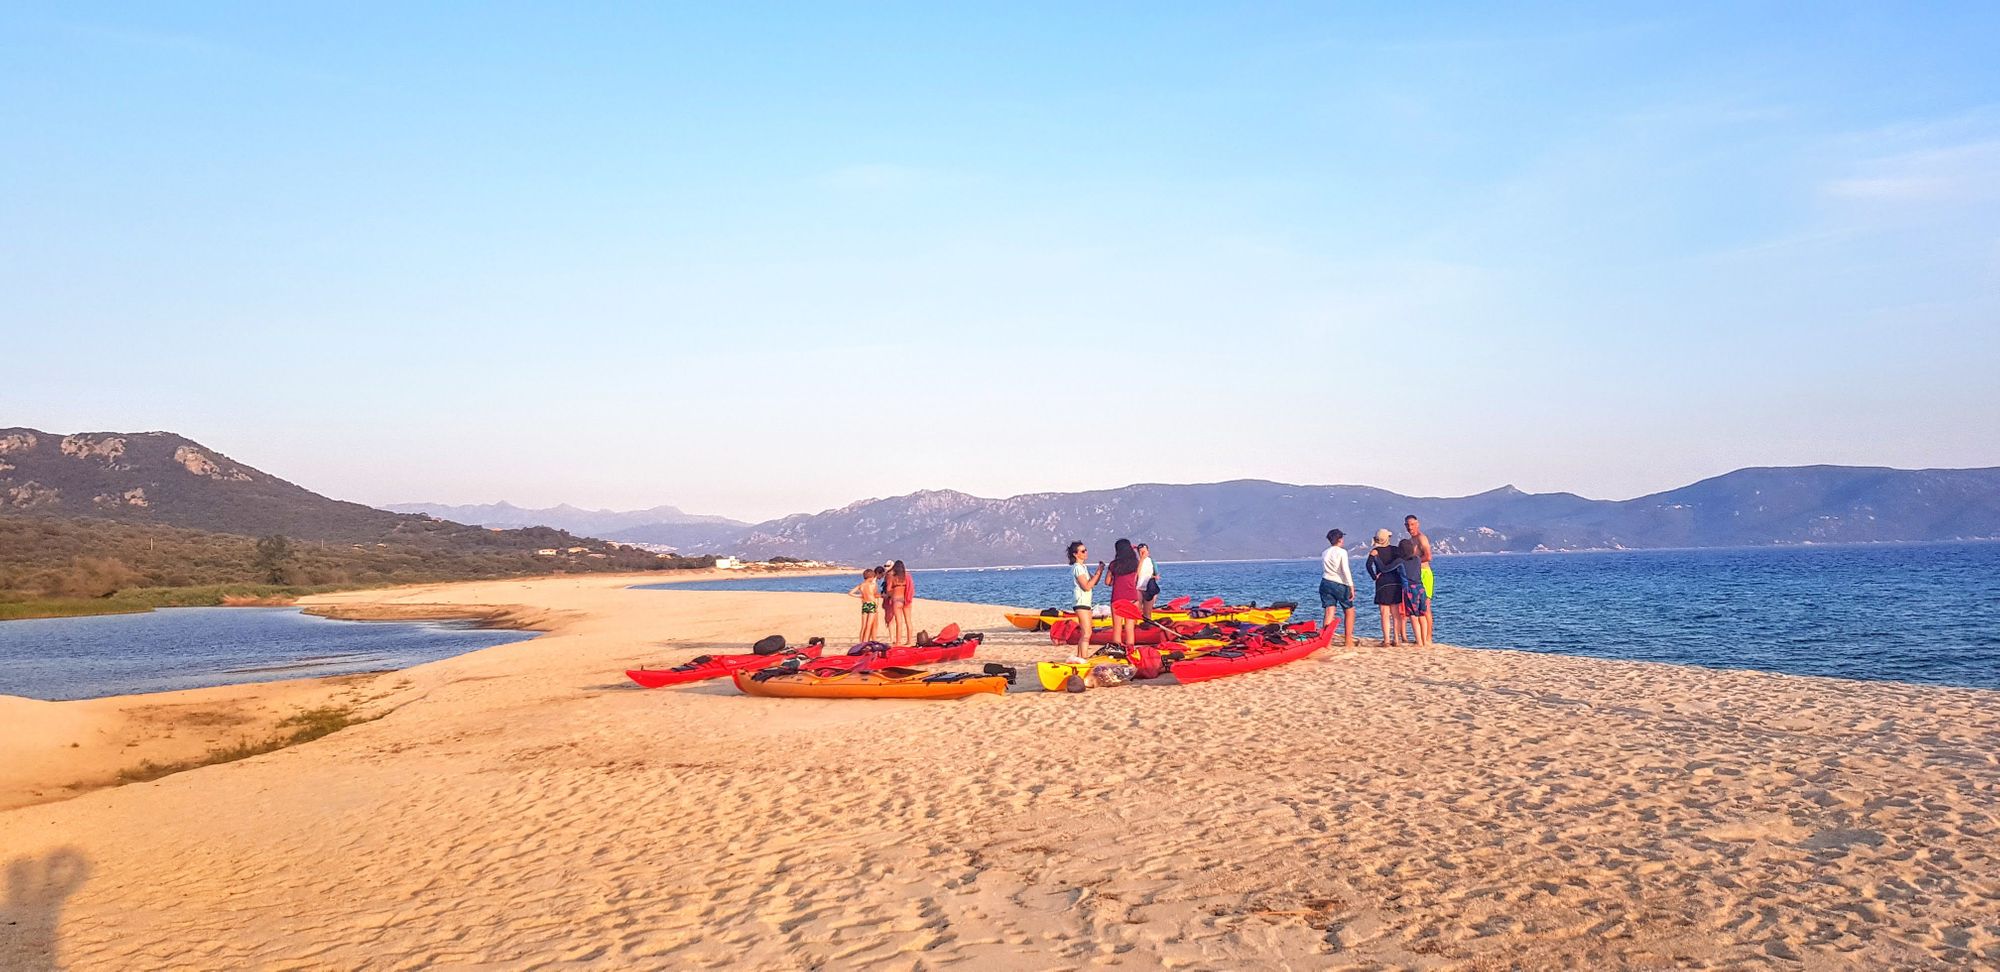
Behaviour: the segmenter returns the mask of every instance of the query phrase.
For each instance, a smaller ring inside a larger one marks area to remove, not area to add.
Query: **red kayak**
[[[1304,632],[1285,631],[1272,635],[1256,635],[1238,645],[1203,653],[1171,664],[1171,673],[1182,683],[1189,684],[1273,667],[1306,657],[1326,645],[1330,641],[1331,632]]]
[[[1154,622],[1141,622],[1134,628],[1134,640],[1136,644],[1158,644],[1172,639],[1170,630]],[[1078,623],[1072,618],[1052,622],[1050,629],[1051,642],[1055,644],[1074,644]],[[1115,643],[1110,627],[1093,628],[1090,643],[1094,645],[1106,645]]]
[[[758,654],[750,653],[700,656],[682,665],[666,669],[639,669],[626,671],[627,676],[642,687],[655,688],[727,676],[739,671],[754,671],[794,658],[818,658],[822,649],[821,644],[816,640],[801,649],[789,649],[773,654]]]
[[[1235,621],[1210,622],[1206,621],[1177,622],[1170,626],[1177,638],[1188,639],[1219,638],[1235,641],[1243,641],[1269,630],[1274,625]],[[1285,632],[1311,634],[1316,633],[1319,627],[1318,621],[1302,620],[1282,623],[1278,626]]]
[[[916,646],[890,646],[880,643],[869,643],[857,646],[843,656],[825,656],[821,661],[837,664],[843,659],[854,661],[865,660],[872,667],[908,667],[971,658],[983,639],[983,633],[971,633],[960,637],[955,624],[940,632],[941,637],[928,644]]]

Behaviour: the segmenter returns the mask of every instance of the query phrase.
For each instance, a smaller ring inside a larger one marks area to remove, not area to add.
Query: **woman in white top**
[[[1155,597],[1157,593],[1156,581],[1159,576],[1147,544],[1141,543],[1135,547],[1139,560],[1137,579],[1143,620],[1150,621]]]
[[[1089,551],[1081,541],[1074,541],[1066,548],[1073,578],[1073,595],[1074,615],[1078,628],[1077,643],[1079,647],[1078,654],[1082,654],[1082,647],[1088,645],[1094,627],[1093,604],[1093,588],[1105,578],[1106,563],[1100,562],[1094,575],[1083,563]]]
[[[1354,599],[1355,585],[1348,553],[1342,544],[1344,532],[1338,529],[1328,531],[1326,538],[1329,545],[1322,558],[1322,577],[1318,588],[1323,608],[1325,631],[1332,632],[1336,622],[1336,614],[1340,617],[1345,647],[1353,647]]]

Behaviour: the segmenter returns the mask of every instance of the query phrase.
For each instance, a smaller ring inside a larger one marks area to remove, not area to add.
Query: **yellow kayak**
[[[1069,679],[1074,676],[1080,677],[1089,682],[1092,669],[1098,666],[1128,664],[1124,659],[1105,655],[1091,657],[1081,662],[1039,662],[1036,667],[1038,680],[1045,691],[1062,691],[1066,689]]]
[[[1283,623],[1289,620],[1294,610],[1294,605],[1276,605],[1265,608],[1248,608],[1232,612],[1211,614],[1194,620],[1205,621],[1232,621],[1258,625]]]
[[[1255,625],[1275,624],[1288,622],[1296,607],[1289,604],[1278,604],[1267,607],[1242,607],[1214,612],[1169,611],[1155,610],[1152,616],[1154,622],[1162,624],[1238,622]],[[1074,614],[1053,618],[1038,616],[1009,614],[1008,619],[1021,627],[1021,619],[1033,618],[1045,631],[1051,621],[1073,620]],[[1112,619],[1108,617],[1093,617],[1093,629],[1109,628]],[[1023,630],[1037,630],[1031,626]]]

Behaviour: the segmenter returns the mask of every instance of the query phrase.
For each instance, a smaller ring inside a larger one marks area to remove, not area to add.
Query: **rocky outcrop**
[[[99,436],[80,434],[67,436],[60,442],[60,450],[63,455],[78,459],[95,460],[107,469],[118,470],[130,469],[120,461],[125,453],[127,439],[121,436]]]
[[[150,505],[142,487],[136,487],[120,493],[104,493],[93,497],[93,503],[100,509],[114,509],[121,506],[144,508]]]
[[[14,508],[24,510],[52,506],[60,502],[60,495],[58,490],[31,480],[13,486],[4,493],[8,505]]]
[[[34,449],[38,444],[38,438],[33,432],[18,431],[0,435],[0,455],[29,451]]]
[[[191,474],[221,481],[247,482],[252,477],[240,469],[224,467],[197,447],[184,445],[175,450],[174,460]]]

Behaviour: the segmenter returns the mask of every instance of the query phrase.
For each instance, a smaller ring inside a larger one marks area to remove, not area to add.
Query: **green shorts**
[[[878,608],[878,604],[871,602],[864,602],[861,606],[861,614],[868,615],[876,613]]]
[[[1427,598],[1434,598],[1434,575],[1430,564],[1426,563],[1421,565],[1420,572],[1421,582]]]

